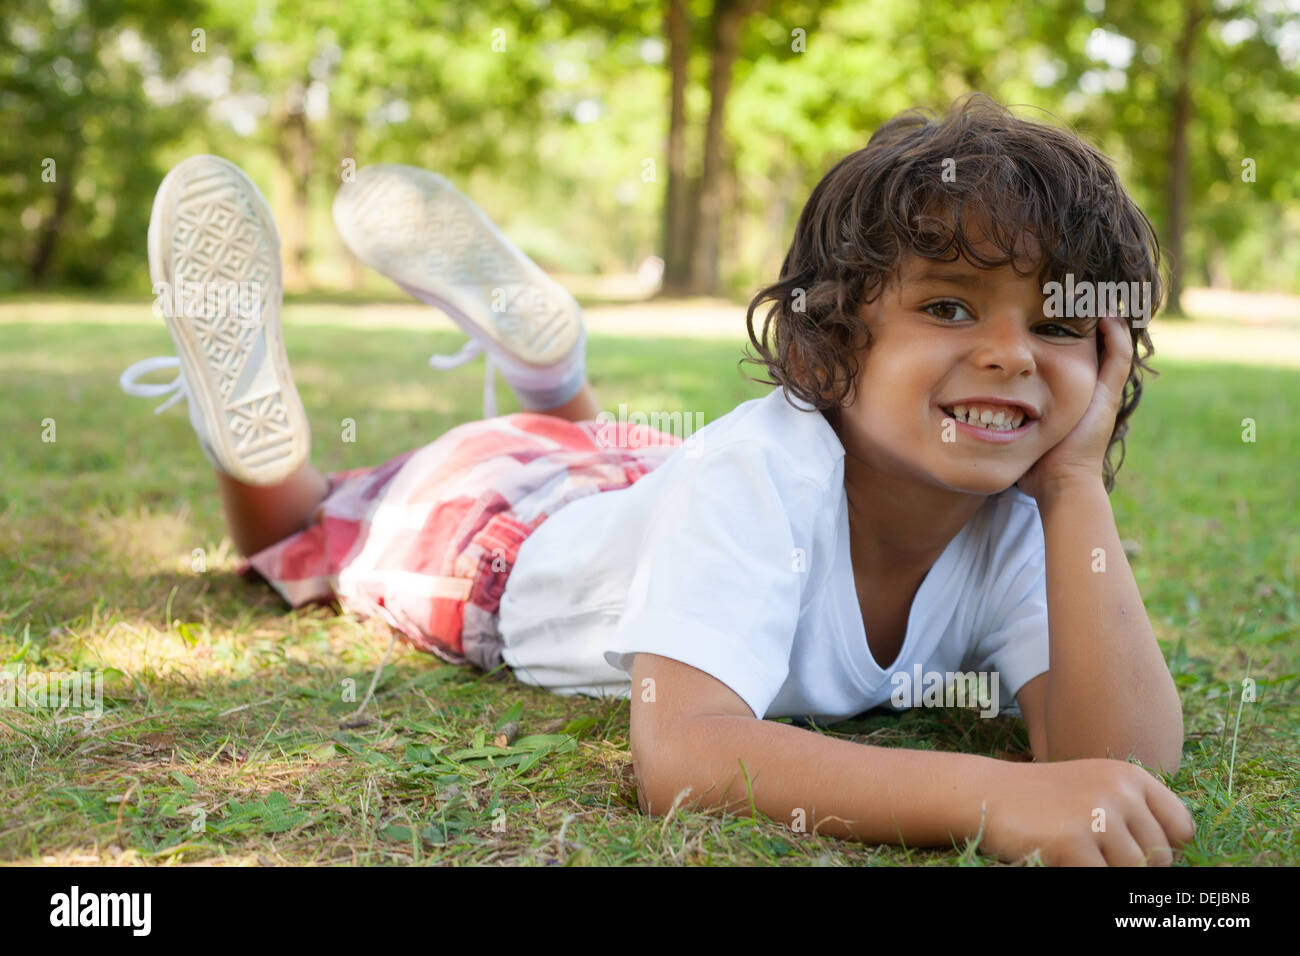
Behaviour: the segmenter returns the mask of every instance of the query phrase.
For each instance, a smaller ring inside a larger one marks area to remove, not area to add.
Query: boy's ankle
[[[536,412],[548,411],[569,403],[581,390],[586,379],[585,356],[580,355],[575,363],[568,369],[563,378],[548,386],[522,385],[512,381],[509,372],[503,368],[501,372],[517,398],[523,411]]]

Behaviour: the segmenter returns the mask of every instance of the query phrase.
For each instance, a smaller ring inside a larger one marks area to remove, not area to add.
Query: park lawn
[[[116,377],[133,360],[172,351],[164,325],[147,311],[87,302],[56,309],[29,303],[0,304],[4,400],[0,410],[0,659],[35,670],[102,670],[106,676],[103,718],[23,708],[0,710],[0,862],[230,863],[788,864],[995,864],[974,846],[922,850],[867,846],[795,831],[786,822],[682,810],[660,820],[639,814],[628,746],[628,703],[556,696],[517,682],[504,670],[488,676],[397,644],[360,719],[351,719],[391,641],[387,629],[318,607],[291,611],[263,583],[237,577],[210,471],[194,440],[182,404],[155,418],[152,402],[122,395]],[[1300,370],[1163,362],[1157,357],[1113,499],[1121,536],[1138,544],[1134,572],[1185,706],[1184,762],[1170,784],[1192,809],[1198,833],[1182,859],[1191,864],[1300,864],[1297,569],[1300,559],[1293,488],[1300,451]],[[442,373],[427,368],[429,353],[454,351],[461,336],[400,328],[347,329],[336,305],[303,302],[286,307],[288,349],[313,429],[315,463],[328,471],[376,464],[481,414],[481,363]],[[591,335],[588,368],[604,407],[701,411],[708,422],[766,389],[739,376],[740,336],[735,341]],[[1027,738],[1019,719],[939,709],[873,715],[818,730],[863,743],[1028,758]],[[493,748],[496,731],[510,719],[520,727],[513,747]],[[1256,442],[1241,441],[1245,417],[1256,421]],[[1240,700],[1246,677],[1254,680],[1254,702]],[[355,442],[343,441],[344,419],[355,421]],[[501,383],[501,412],[518,408]]]

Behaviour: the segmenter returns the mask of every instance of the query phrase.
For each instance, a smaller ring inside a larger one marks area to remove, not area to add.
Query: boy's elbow
[[[668,814],[677,796],[679,779],[670,762],[664,761],[664,748],[652,746],[634,734],[631,741],[631,750],[639,810],[648,816],[662,817]]]
[[[655,798],[657,793],[653,776],[650,772],[643,754],[639,752],[634,738],[631,748],[633,763],[633,770],[636,787],[638,807],[641,813],[648,815],[654,815],[654,807],[657,802]]]
[[[667,817],[676,807],[687,806],[693,807],[713,805],[713,788],[707,782],[707,774],[701,774],[701,766],[710,764],[710,754],[700,749],[690,731],[680,727],[650,728],[643,726],[632,730],[630,745],[639,809],[648,816]]]
[[[665,817],[669,815],[682,791],[689,793],[691,788],[687,786],[679,789],[662,777],[656,777],[636,770],[638,805],[642,813],[651,817]]]

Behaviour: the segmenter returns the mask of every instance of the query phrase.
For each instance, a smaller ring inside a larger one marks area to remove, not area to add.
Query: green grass
[[[629,752],[627,702],[555,696],[517,682],[504,670],[487,676],[398,645],[360,722],[343,690],[351,681],[359,702],[391,640],[387,629],[318,607],[290,612],[264,583],[237,577],[210,470],[195,444],[182,404],[155,418],[152,402],[122,395],[116,377],[128,363],[172,349],[164,327],[140,305],[138,317],[102,322],[103,306],[0,305],[4,399],[0,418],[0,661],[22,659],[29,670],[103,670],[105,715],[93,724],[67,711],[0,709],[0,861],[466,863],[991,864],[973,848],[926,850],[868,846],[792,831],[783,822],[681,810],[661,820],[639,814]],[[1193,808],[1198,837],[1182,858],[1191,864],[1300,863],[1297,716],[1297,516],[1293,489],[1300,452],[1300,371],[1158,361],[1112,498],[1122,536],[1139,543],[1134,572],[1182,697],[1187,731],[1183,765],[1170,784]],[[324,306],[302,301],[286,308],[288,348],[313,429],[315,463],[326,471],[377,464],[480,414],[481,363],[439,374],[426,367],[428,354],[455,350],[459,336],[390,328],[353,330],[322,319]],[[764,389],[738,375],[739,342],[592,336],[588,368],[603,405],[702,411],[709,422]],[[1021,722],[941,709],[874,715],[818,730],[877,745],[950,750],[1023,758],[1029,750]],[[496,731],[512,719],[520,728],[512,747],[492,747]],[[1257,442],[1241,442],[1241,419],[1256,420]],[[1257,701],[1240,703],[1241,680],[1254,678]],[[356,420],[356,443],[340,440],[345,418]],[[56,442],[41,441],[44,419],[54,419]],[[518,407],[501,385],[501,412]],[[206,570],[193,571],[195,549],[202,549]]]

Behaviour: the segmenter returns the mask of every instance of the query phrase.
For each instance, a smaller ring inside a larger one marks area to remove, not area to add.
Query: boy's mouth
[[[1027,420],[1034,420],[1037,416],[1018,406],[979,402],[939,406],[948,416],[961,423],[994,431],[1012,431],[1018,428]]]

